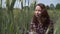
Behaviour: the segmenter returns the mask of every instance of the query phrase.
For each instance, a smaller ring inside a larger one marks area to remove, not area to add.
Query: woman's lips
[[[41,14],[35,14],[36,18],[37,17],[41,16]]]

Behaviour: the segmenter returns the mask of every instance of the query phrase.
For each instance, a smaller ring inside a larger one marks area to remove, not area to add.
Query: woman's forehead
[[[41,7],[40,6],[36,6],[35,10],[36,9],[41,10]]]

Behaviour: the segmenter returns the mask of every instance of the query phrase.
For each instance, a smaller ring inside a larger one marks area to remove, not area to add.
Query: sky
[[[60,3],[60,0],[39,0],[38,3],[44,3],[46,5],[51,5],[49,4],[53,3],[55,7],[57,3]]]
[[[42,3],[46,5],[50,5],[51,3],[54,4],[55,7],[57,3],[60,3],[60,0],[36,0],[38,5],[38,3]],[[15,8],[21,8],[21,2],[18,0],[16,0],[14,7]],[[7,0],[3,0],[2,3],[2,7],[5,8],[6,6],[6,2],[5,1]],[[26,5],[27,7],[28,5],[28,0],[26,0]],[[30,3],[34,2],[34,0],[29,0]],[[23,1],[23,2],[23,6],[25,3],[24,4],[25,1]]]

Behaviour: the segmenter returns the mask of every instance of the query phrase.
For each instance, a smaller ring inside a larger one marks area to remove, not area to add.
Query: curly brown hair
[[[42,13],[40,17],[36,17],[35,14],[32,19],[32,22],[36,24],[34,25],[38,25],[39,21],[44,25],[42,26],[48,26],[50,22],[50,18],[47,12],[45,5],[41,3],[38,4],[34,7],[39,6],[40,6],[42,10]],[[38,20],[38,18],[39,18],[39,19]]]

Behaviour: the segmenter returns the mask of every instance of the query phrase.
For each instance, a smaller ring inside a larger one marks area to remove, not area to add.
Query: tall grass
[[[29,0],[28,2],[28,6],[25,6],[25,8],[23,6],[23,0],[20,0],[22,9],[14,8],[13,9],[14,5],[14,4],[16,0],[12,0],[11,4],[10,5],[9,0],[6,0],[6,8],[0,8],[0,34],[27,34],[25,33],[29,30],[29,26],[32,16],[33,16],[34,8],[35,4],[36,6],[36,0],[34,3],[33,2],[31,6],[29,6]],[[60,23],[60,10],[48,10],[48,13],[51,19],[53,20],[54,24],[54,34],[59,34],[60,33],[59,29],[60,27],[59,23],[60,25],[59,21]],[[25,5],[26,5],[26,0],[25,1]]]

